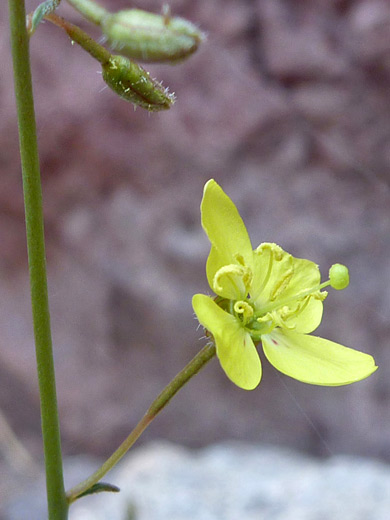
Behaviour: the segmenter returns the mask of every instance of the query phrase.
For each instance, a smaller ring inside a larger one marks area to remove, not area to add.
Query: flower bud
[[[197,50],[201,42],[204,38],[204,34],[194,25],[185,19],[177,17],[170,17],[169,13],[160,15],[143,11],[138,9],[131,9],[108,14],[101,20],[101,29],[113,49],[128,57],[145,62],[165,62],[176,63],[185,59]]]
[[[102,72],[104,80],[110,88],[116,92],[119,96],[135,105],[140,106],[150,111],[156,111],[169,109],[175,100],[174,94],[170,94],[160,83],[150,77],[149,73],[137,64],[124,57],[113,55],[108,62],[102,65]]]
[[[334,264],[329,271],[329,277],[330,283],[333,288],[337,290],[341,290],[345,288],[349,285],[349,272],[347,267],[341,264]]]

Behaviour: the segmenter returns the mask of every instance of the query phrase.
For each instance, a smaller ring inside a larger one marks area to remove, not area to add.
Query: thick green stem
[[[208,343],[167,386],[152,403],[143,417],[122,444],[118,448],[97,471],[84,481],[70,490],[67,494],[70,503],[76,500],[79,496],[101,480],[119,461],[133,445],[142,433],[158,414],[169,402],[176,393],[196,374],[200,371],[215,354],[216,350],[214,344]]]
[[[15,93],[17,108],[25,206],[26,226],[31,292],[32,308],[41,408],[42,433],[45,459],[49,520],[66,520],[68,508],[64,489],[60,435],[57,404],[47,288],[45,251],[41,187],[31,75],[28,37],[26,29],[26,17],[24,0],[9,0],[11,39],[14,71]]]

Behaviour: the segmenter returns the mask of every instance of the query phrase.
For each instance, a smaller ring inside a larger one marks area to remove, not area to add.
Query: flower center
[[[276,327],[293,330],[296,326],[296,321],[298,317],[308,306],[312,298],[322,301],[326,298],[327,292],[321,292],[321,287],[329,284],[326,281],[325,283],[311,289],[295,295],[291,297],[277,301],[271,302],[267,305],[259,309],[254,309],[254,313],[250,314],[245,322],[243,319],[243,324],[250,334],[254,341],[260,341],[262,334],[268,334]],[[234,309],[236,312],[236,305]]]
[[[262,335],[269,334],[274,328],[279,328],[292,330],[310,320],[313,313],[309,310],[305,316],[300,316],[314,300],[324,301],[328,293],[322,289],[330,285],[336,289],[343,289],[349,284],[348,269],[344,266],[337,264],[331,268],[328,281],[319,284],[319,274],[318,267],[311,262],[294,258],[275,244],[263,243],[254,252],[254,270],[246,265],[244,259],[241,255],[235,255],[234,259],[237,263],[223,266],[216,273],[213,280],[213,286],[216,293],[221,295],[216,298],[217,304],[227,312],[235,317],[249,333],[255,342],[260,341]],[[308,288],[308,280],[312,280],[312,286]]]
[[[257,308],[251,300],[249,293],[245,300],[232,301],[227,300],[221,301],[220,305],[224,307],[226,311],[235,316],[242,324],[249,333],[254,341],[260,341],[262,335],[268,334],[275,328],[282,328],[292,330],[296,327],[296,321],[298,317],[307,307],[312,299],[316,299],[322,301],[326,298],[327,292],[321,290],[330,284],[329,280],[312,288],[301,292],[287,298],[280,298],[275,301],[271,298],[267,305]],[[288,278],[283,278],[274,286],[277,288],[284,286],[286,287],[291,278],[289,275],[287,285],[283,282]]]

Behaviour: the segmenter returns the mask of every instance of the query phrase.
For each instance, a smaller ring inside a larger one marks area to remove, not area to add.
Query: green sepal
[[[34,33],[37,27],[45,16],[50,13],[54,11],[60,4],[61,0],[46,0],[39,5],[35,10],[32,15],[28,16],[28,32],[30,36]]]

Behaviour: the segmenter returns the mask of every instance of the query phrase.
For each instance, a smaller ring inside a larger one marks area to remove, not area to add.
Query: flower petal
[[[292,269],[293,259],[292,255],[286,252],[278,245],[273,243],[263,243],[253,252],[254,274],[251,292],[251,297],[257,306],[265,305],[277,298],[280,292],[284,290],[290,279],[293,273]]]
[[[252,268],[252,248],[248,233],[235,205],[218,184],[212,179],[205,184],[203,197],[201,205],[202,225],[211,243],[218,252],[218,268],[222,266],[237,263],[237,255],[241,256],[246,266]],[[214,260],[208,267],[208,279],[213,278],[217,270],[217,266],[214,266]]]
[[[369,355],[343,346],[322,338],[279,329],[275,329],[272,333],[262,337],[263,350],[269,362],[282,373],[305,383],[328,386],[346,385],[364,379],[370,375],[377,369],[374,359]]]
[[[209,284],[215,293],[225,298],[233,300],[241,300],[246,298],[252,277],[252,273],[251,269],[238,263],[225,265],[216,248],[212,245],[206,266],[206,272]]]
[[[306,307],[296,315],[286,320],[287,327],[292,326],[295,332],[302,333],[310,333],[316,329],[320,324],[322,319],[323,311],[323,301],[311,297]]]
[[[201,294],[196,294],[192,301],[193,307],[199,321],[214,337],[216,345],[217,355],[223,369],[228,377],[238,386],[246,390],[252,390],[260,383],[262,371],[258,353],[249,334],[243,327],[239,320],[222,309],[209,297]]]
[[[272,243],[262,243],[254,252],[254,268],[253,293],[252,297],[254,300],[259,299],[259,304],[277,300],[289,298],[310,289],[313,289],[320,284],[320,273],[318,267],[315,263],[308,260],[295,258],[277,245]]]
[[[282,298],[287,298],[291,296],[297,295],[307,290],[314,289],[319,286],[321,275],[317,264],[309,260],[292,257],[293,261],[293,275],[288,285],[283,293]]]
[[[289,283],[282,295],[281,299],[297,296],[301,293],[319,286],[321,279],[320,271],[317,264],[308,260],[293,257],[293,274]],[[287,320],[287,324],[295,326],[295,331],[301,333],[311,333],[320,325],[323,312],[323,304],[321,300],[317,299],[313,296],[309,301],[307,305],[297,316]]]

